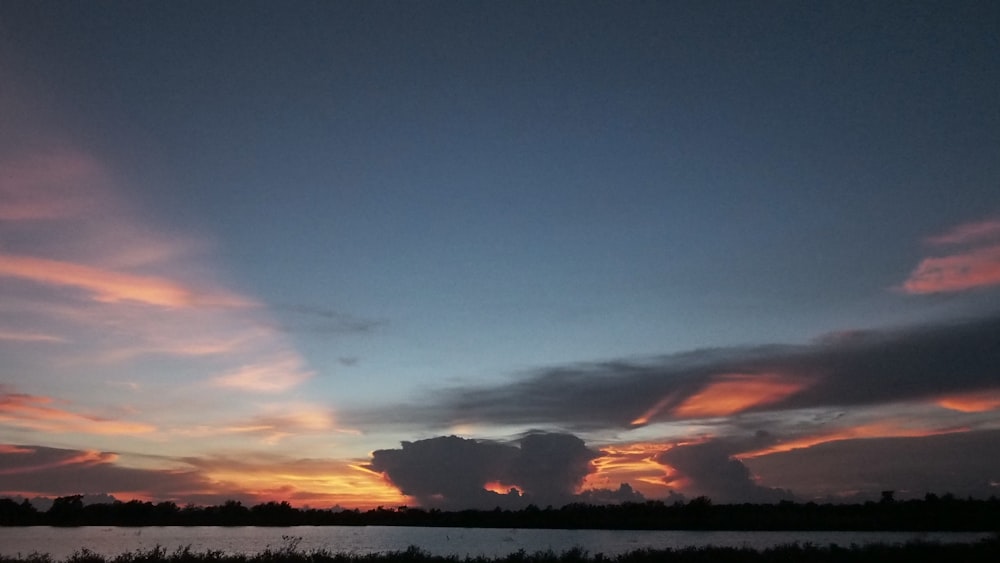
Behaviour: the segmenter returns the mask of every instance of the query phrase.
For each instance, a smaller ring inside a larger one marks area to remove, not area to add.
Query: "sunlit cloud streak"
[[[968,393],[995,388],[1000,364],[1000,315],[994,314],[976,319],[888,330],[859,332],[848,338],[822,339],[806,345],[713,349],[664,357],[643,362],[615,362],[564,366],[538,370],[501,385],[459,387],[435,391],[419,404],[394,405],[390,408],[340,413],[348,424],[424,424],[446,428],[461,424],[523,425],[591,430],[634,427],[637,421],[649,424],[715,416],[732,411],[733,406],[678,411],[674,406],[699,404],[699,394],[712,392],[713,386],[728,374],[740,374],[738,385],[759,385],[761,393],[750,395],[735,406],[742,413],[826,407],[841,408],[905,401],[933,401],[942,395]]]
[[[936,404],[945,408],[962,412],[971,413],[985,412],[1000,409],[1000,388],[995,388],[975,392],[947,395],[936,399]]]
[[[51,355],[31,357],[37,380],[57,381],[61,372],[96,364],[115,366],[117,378],[135,380],[129,373],[163,373],[164,360],[173,361],[171,373],[185,375],[174,378],[171,393],[203,393],[206,385],[266,394],[283,394],[310,379],[313,374],[286,336],[277,329],[266,306],[218,281],[208,250],[212,246],[194,237],[160,228],[124,197],[121,181],[99,160],[78,150],[60,150],[0,154],[0,197],[8,211],[0,216],[0,233],[5,237],[0,253],[0,298],[9,323],[18,323],[18,330],[0,329],[0,343],[15,344],[61,344]],[[33,428],[45,432],[63,431],[35,420]],[[148,400],[139,392],[134,400]],[[233,405],[234,409],[248,409],[246,405]],[[77,397],[82,405],[89,399]]]
[[[801,498],[826,500],[839,498],[843,500],[869,499],[878,494],[878,488],[895,489],[898,498],[921,498],[927,493],[950,493],[964,497],[987,498],[1000,492],[1000,471],[993,457],[988,455],[1000,441],[1000,430],[969,431],[918,437],[891,437],[833,441],[807,448],[799,448],[776,454],[745,459],[744,463],[758,476],[757,482],[762,486],[776,485],[794,490]]]
[[[925,240],[928,244],[939,246],[971,244],[986,241],[995,241],[1000,239],[1000,220],[989,220],[985,221],[960,225],[945,233],[940,235],[929,237]]]
[[[36,332],[25,332],[0,330],[0,341],[4,340],[16,342],[23,342],[27,343],[31,342],[54,343],[65,342],[66,340],[60,337]]]
[[[923,294],[957,292],[1000,284],[1000,221],[992,220],[961,225],[944,234],[928,238],[926,242],[936,247],[957,247],[951,253],[941,256],[935,256],[924,258],[900,287],[904,292],[912,294]]]
[[[711,381],[701,390],[685,399],[683,403],[674,408],[671,414],[677,418],[713,417],[731,415],[751,409],[776,403],[798,392],[808,386],[810,382],[775,374],[724,374],[712,377]]]
[[[289,355],[272,358],[265,358],[259,363],[241,366],[233,371],[215,377],[212,381],[214,386],[237,389],[244,391],[260,393],[279,393],[293,388],[312,376],[313,374],[303,369],[303,363],[300,357]]]
[[[6,392],[0,387],[0,424],[16,427],[51,432],[96,434],[107,435],[142,434],[153,432],[157,429],[149,424],[123,420],[91,414],[86,414],[70,410],[65,402],[61,404],[52,398],[27,394]]]
[[[219,292],[208,293],[192,289],[167,279],[105,270],[85,265],[28,256],[19,256],[0,253],[0,275],[21,278],[41,283],[79,288],[91,293],[94,299],[103,302],[133,301],[150,305],[169,307],[240,307],[253,306],[253,302],[240,297]]]

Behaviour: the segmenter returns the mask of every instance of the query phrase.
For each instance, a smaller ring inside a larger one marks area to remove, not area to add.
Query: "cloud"
[[[943,234],[930,237],[927,239],[927,243],[935,246],[962,245],[982,242],[1000,239],[1000,220],[989,220],[985,221],[963,224],[958,226]]]
[[[387,321],[381,320],[360,318],[343,312],[321,307],[302,305],[286,304],[277,306],[276,310],[289,312],[301,317],[310,318],[316,321],[307,325],[303,325],[296,323],[290,323],[282,327],[287,330],[312,332],[324,334],[363,334],[370,333],[386,325]]]
[[[16,342],[23,342],[27,343],[31,342],[52,343],[65,342],[64,338],[46,334],[35,332],[0,330],[0,340],[4,340]]]
[[[169,370],[173,397],[204,390],[205,384],[260,393],[285,394],[314,375],[286,335],[277,330],[268,307],[220,282],[209,242],[186,233],[170,232],[124,197],[130,191],[104,162],[85,152],[71,149],[0,151],[0,241],[0,303],[7,321],[0,329],[0,342],[20,366],[31,366],[31,381],[21,381],[18,386],[52,388],[59,380],[95,364],[118,373],[104,375],[102,379],[140,380],[144,385],[129,401],[151,401],[154,412],[161,397],[146,394],[162,387],[159,376]],[[34,425],[39,432],[49,432],[54,426]],[[40,343],[59,343],[40,352]],[[82,403],[96,398],[79,395],[75,399]]]
[[[103,171],[93,160],[73,151],[56,151],[43,154],[31,155],[0,163],[3,176],[0,182],[0,221],[32,221],[62,219],[93,210],[101,199],[93,197],[93,191],[103,178]],[[81,188],[81,179],[86,184],[86,188]]]
[[[776,403],[802,390],[810,385],[808,381],[778,374],[723,374],[712,377],[710,382],[701,390],[687,398],[671,411],[674,416],[681,418],[716,417],[736,414],[754,408]]]
[[[748,467],[733,455],[740,449],[746,447],[725,439],[714,439],[698,443],[679,445],[666,450],[657,457],[657,461],[670,467],[678,473],[672,478],[685,480],[684,489],[687,494],[699,496],[706,496],[717,502],[734,503],[750,502],[757,503],[771,503],[783,500],[792,500],[794,496],[791,491],[763,486],[758,484]]]
[[[956,292],[992,286],[1000,284],[1000,221],[992,220],[961,225],[944,234],[928,238],[926,242],[937,247],[957,247],[946,255],[929,257],[922,260],[901,287],[904,292],[912,294],[926,294]]]
[[[279,357],[263,359],[260,363],[245,365],[227,373],[214,377],[212,382],[215,386],[259,393],[281,393],[299,385],[304,381],[312,377],[312,373],[304,369],[302,360],[296,355],[285,355]]]
[[[638,423],[649,424],[701,420],[738,413],[739,418],[759,413],[814,408],[842,408],[910,401],[933,401],[945,395],[970,393],[995,388],[1000,365],[1000,315],[994,314],[980,318],[889,330],[856,332],[849,338],[827,338],[805,345],[710,349],[635,362],[624,361],[560,366],[534,371],[500,385],[461,387],[437,390],[420,403],[359,412],[342,413],[342,418],[354,424],[423,424],[444,428],[465,424],[568,428],[583,431],[633,428]]]
[[[1000,466],[992,454],[1000,440],[1000,429],[916,437],[872,438],[834,441],[815,446],[745,460],[746,464],[770,483],[792,488],[801,496],[818,499],[842,496],[848,493],[863,498],[877,498],[881,490],[896,490],[898,499],[920,497],[929,492],[940,494],[950,492],[957,495],[984,498],[1000,493]]]
[[[907,280],[903,283],[902,288],[906,293],[921,294],[955,292],[996,285],[1000,284],[1000,244],[976,249],[947,256],[925,258],[917,267]]]
[[[146,434],[157,430],[153,425],[88,414],[79,413],[61,406],[59,402],[49,397],[7,392],[0,388],[0,425],[39,430],[47,432],[97,434],[104,435]],[[61,402],[67,407],[67,403]]]
[[[213,490],[212,484],[195,472],[189,471],[136,469],[123,467],[117,464],[118,456],[112,453],[95,451],[63,449],[38,446],[17,446],[28,453],[6,454],[0,451],[0,472],[3,476],[0,495],[45,496],[57,496],[90,492],[102,492],[114,494],[119,498],[128,498],[136,495],[170,499],[193,493],[203,494]],[[85,486],[88,490],[82,491],[81,486]]]
[[[457,509],[473,507],[484,508],[503,507],[510,508],[533,503],[543,506],[560,506],[574,500],[577,490],[592,470],[591,463],[599,454],[588,448],[578,437],[567,434],[532,432],[521,437],[517,446],[493,441],[468,439],[454,436],[445,436],[403,443],[399,449],[376,450],[366,468],[382,474],[406,495],[412,497],[422,506]],[[504,494],[490,490],[499,486],[514,490]]]
[[[183,308],[190,307],[241,307],[254,306],[253,302],[241,297],[220,292],[208,292],[187,287],[168,279],[106,270],[85,265],[41,258],[0,253],[0,276],[15,277],[45,284],[78,288],[90,293],[96,301],[107,302],[130,301],[157,306]]]

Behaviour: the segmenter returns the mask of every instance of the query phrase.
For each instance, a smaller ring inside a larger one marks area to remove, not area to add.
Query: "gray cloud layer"
[[[894,330],[857,332],[827,337],[813,344],[797,346],[764,346],[752,348],[709,349],[663,357],[647,362],[613,362],[562,366],[539,370],[505,384],[488,387],[459,387],[439,391],[419,405],[400,405],[363,412],[343,413],[360,424],[399,423],[444,427],[460,423],[519,425],[549,425],[581,431],[630,427],[630,423],[665,397],[672,396],[649,422],[672,420],[671,409],[707,386],[718,375],[738,373],[753,376],[777,374],[809,381],[811,385],[779,401],[748,410],[777,410],[813,407],[840,407],[932,398],[943,394],[972,391],[997,386],[1000,369],[1000,313],[977,319]]]

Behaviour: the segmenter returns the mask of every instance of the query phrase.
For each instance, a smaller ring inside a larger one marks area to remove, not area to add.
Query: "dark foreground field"
[[[795,544],[760,550],[745,548],[710,547],[654,550],[639,550],[612,557],[572,550],[559,554],[551,552],[526,553],[522,550],[499,558],[435,556],[412,547],[405,551],[365,555],[345,554],[326,551],[299,551],[292,549],[269,550],[251,555],[228,555],[218,551],[196,552],[184,548],[171,552],[161,548],[127,553],[112,557],[105,557],[83,549],[64,560],[55,560],[44,554],[31,554],[14,557],[0,556],[0,563],[389,563],[398,562],[421,563],[570,563],[723,562],[743,563],[798,562],[822,563],[831,562],[860,562],[957,563],[970,562],[995,563],[1000,560],[1000,534],[989,539],[971,544],[945,544],[918,542],[896,545],[851,546]]]

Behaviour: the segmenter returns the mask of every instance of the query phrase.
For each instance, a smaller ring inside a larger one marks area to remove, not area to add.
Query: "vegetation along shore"
[[[530,506],[520,510],[478,510],[446,511],[408,507],[378,508],[367,511],[336,509],[295,508],[286,502],[268,502],[248,507],[235,500],[216,506],[179,506],[172,502],[134,501],[84,505],[79,495],[57,498],[48,511],[38,511],[27,501],[0,500],[0,526],[84,526],[291,526],[300,525],[361,526],[366,525],[438,527],[675,530],[775,530],[912,531],[961,531],[1000,532],[1000,500],[993,498],[982,500],[930,495],[918,500],[895,501],[888,494],[882,501],[857,504],[827,504],[782,502],[775,504],[715,504],[705,497],[669,504],[659,501],[613,505],[570,504],[559,508]]]
[[[330,552],[326,550],[304,551],[288,548],[269,550],[254,554],[227,554],[220,551],[192,552],[188,547],[169,552],[161,547],[106,557],[83,549],[64,560],[56,560],[44,554],[0,556],[0,563],[389,563],[398,562],[421,563],[635,563],[658,562],[695,563],[711,562],[758,563],[808,561],[813,563],[858,562],[880,562],[938,563],[945,561],[976,563],[994,563],[1000,560],[1000,535],[988,539],[972,544],[947,544],[920,542],[890,545],[841,546],[833,545],[790,544],[761,550],[747,548],[709,547],[674,549],[638,550],[615,556],[588,553],[577,548],[560,553],[550,551],[530,553],[519,551],[498,558],[437,556],[413,547],[403,551],[362,555]]]

